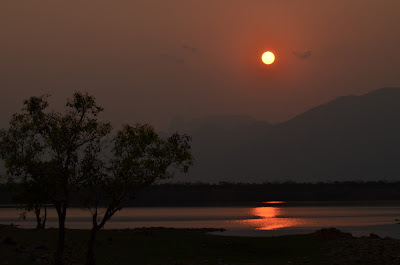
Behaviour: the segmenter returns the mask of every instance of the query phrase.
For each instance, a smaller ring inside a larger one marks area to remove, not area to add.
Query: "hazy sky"
[[[85,90],[93,93],[106,110],[105,117],[116,123],[149,122],[161,128],[166,127],[173,116],[180,116],[187,119],[213,114],[242,114],[273,122],[283,121],[309,108],[343,95],[364,93],[385,86],[400,86],[400,1],[396,0],[312,0],[308,1],[290,0],[279,1],[257,0],[198,0],[155,0],[131,1],[125,0],[108,1],[92,0],[77,1],[31,0],[5,0],[0,2],[0,85],[1,89],[0,124],[4,126],[12,114],[20,109],[22,100],[30,96],[51,93],[55,102],[60,104],[76,90]],[[267,67],[260,62],[261,53],[267,50],[273,51],[277,59],[273,65]]]

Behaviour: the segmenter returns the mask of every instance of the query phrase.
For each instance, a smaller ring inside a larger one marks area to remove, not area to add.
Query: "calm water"
[[[400,225],[396,224],[395,218],[400,218],[400,204],[392,206],[342,206],[314,204],[303,206],[293,206],[280,202],[271,202],[262,207],[149,207],[125,208],[114,216],[106,225],[105,229],[122,228],[149,227],[204,228],[223,228],[227,229],[222,235],[270,236],[287,234],[308,233],[324,227],[336,227],[344,231],[350,232],[357,236],[368,235],[372,232],[382,236],[400,238]],[[32,215],[28,215],[27,220],[18,220],[20,210],[12,208],[0,208],[0,223],[5,224],[14,223],[26,228],[35,227],[35,221]],[[67,227],[83,229],[90,228],[90,212],[84,211],[77,208],[70,208],[67,215]],[[57,227],[57,219],[55,209],[49,209],[47,227]]]

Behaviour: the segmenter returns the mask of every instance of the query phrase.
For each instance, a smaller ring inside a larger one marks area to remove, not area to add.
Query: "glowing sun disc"
[[[264,64],[272,64],[275,60],[275,56],[272,52],[268,51],[264,53],[263,54],[261,58]]]

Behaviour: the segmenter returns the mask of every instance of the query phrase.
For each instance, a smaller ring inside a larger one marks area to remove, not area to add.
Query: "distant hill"
[[[239,116],[222,116],[195,120],[190,122],[175,123],[175,130],[189,132],[193,137],[193,147],[196,163],[185,181],[220,181],[261,182],[275,180],[313,181],[336,180],[372,180],[377,179],[396,180],[400,179],[400,88],[382,88],[361,96],[347,96],[338,98],[330,102],[312,109],[286,122],[274,125]]]
[[[187,133],[192,133],[205,128],[210,128],[228,130],[232,130],[241,128],[247,126],[249,126],[257,122],[257,120],[249,116],[241,115],[210,115],[205,117],[191,120],[192,121],[185,121],[178,117],[174,118],[171,122],[170,131],[178,130],[183,131]]]
[[[177,118],[171,122],[170,132],[187,133],[193,137],[192,145],[195,162],[188,175],[175,177],[174,181],[205,182],[263,182],[292,180],[300,182],[311,181],[375,180],[400,181],[400,88],[382,88],[360,96],[351,95],[339,98],[309,110],[285,122],[273,125],[247,116],[231,115],[215,115],[188,121]],[[4,175],[4,166],[0,160],[0,175]]]

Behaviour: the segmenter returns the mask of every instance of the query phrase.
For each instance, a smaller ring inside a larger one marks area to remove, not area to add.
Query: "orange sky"
[[[187,119],[213,114],[242,114],[273,122],[283,121],[309,108],[343,95],[364,93],[384,86],[400,86],[400,33],[400,1],[344,0],[273,1],[261,0],[179,1],[173,0],[113,1],[91,0],[82,1],[21,0],[17,1],[0,1],[0,85],[2,93],[0,108],[0,125],[4,126],[14,112],[18,111],[24,98],[45,93],[53,94],[56,103],[62,102],[76,90],[90,91],[106,109],[105,116],[117,125],[123,122],[149,122],[165,129],[172,117],[179,116]],[[266,50],[274,51],[277,61],[271,66],[263,65],[259,57]]]

